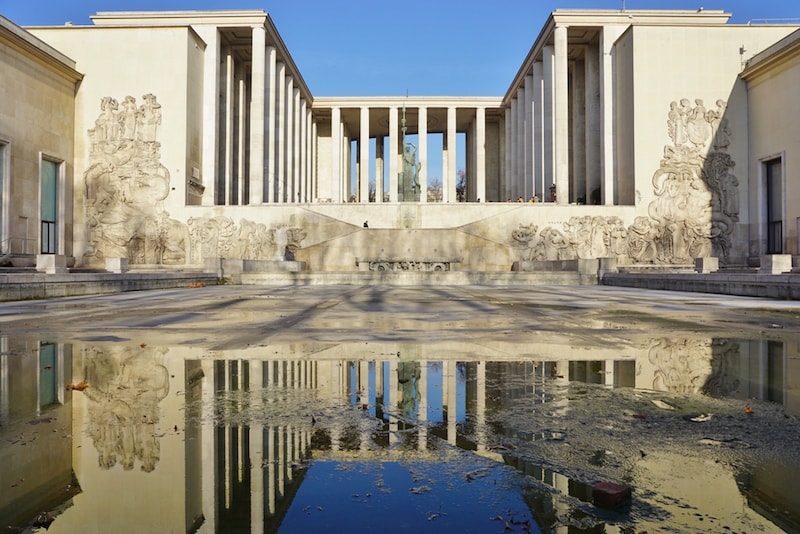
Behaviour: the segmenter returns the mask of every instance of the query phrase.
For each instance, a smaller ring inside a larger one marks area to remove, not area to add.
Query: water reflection
[[[788,416],[800,414],[800,360],[797,340],[654,339],[646,346],[596,350],[604,359],[503,360],[460,357],[446,346],[382,346],[370,357],[353,358],[354,346],[336,345],[306,357],[302,347],[273,347],[240,355],[200,356],[188,347],[152,347],[122,343],[58,343],[2,336],[0,344],[0,525],[33,529],[42,518],[54,533],[93,527],[109,531],[268,532],[329,527],[355,515],[365,524],[389,519],[421,529],[467,528],[456,521],[487,531],[536,529],[577,532],[627,532],[636,525],[664,522],[691,529],[699,517],[712,523],[736,508],[736,495],[747,507],[730,528],[797,528],[799,503],[791,488],[800,468],[792,457],[755,458],[750,469],[732,469],[733,463],[686,459],[655,441],[633,466],[620,450],[596,448],[582,467],[579,461],[559,463],[564,447],[580,448],[572,420],[579,419],[594,432],[611,432],[643,419],[641,430],[670,441],[668,425],[684,419],[644,413],[641,391],[665,392],[665,403],[689,405],[703,395],[726,400],[772,403]],[[595,505],[591,487],[602,473],[634,488],[634,500],[628,508],[610,511]],[[633,417],[601,424],[590,410],[621,399],[630,401],[614,413],[631,409]],[[745,443],[729,424],[702,438],[722,446]],[[673,469],[679,462],[696,463],[690,473]],[[553,457],[543,457],[536,446],[553,447]],[[333,493],[345,501],[325,501],[322,496]],[[620,397],[602,396],[609,391],[620,391]],[[87,389],[69,389],[84,380]]]

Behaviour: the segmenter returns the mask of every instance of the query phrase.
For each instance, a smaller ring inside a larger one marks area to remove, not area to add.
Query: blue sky
[[[754,19],[800,19],[800,0],[554,0],[410,0],[396,1],[374,0],[193,0],[0,0],[0,13],[21,26],[37,25],[90,24],[89,15],[99,11],[236,9],[263,9],[268,11],[314,96],[426,95],[473,96],[500,96],[504,94],[550,12],[559,8],[621,9],[624,1],[626,9],[722,9],[733,14],[732,23],[745,23]]]

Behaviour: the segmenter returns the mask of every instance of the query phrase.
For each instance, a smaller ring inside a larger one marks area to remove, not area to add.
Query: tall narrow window
[[[41,171],[41,254],[55,254],[57,250],[57,217],[58,179],[59,163],[47,160],[42,160]]]
[[[779,254],[783,252],[782,226],[783,222],[782,197],[782,161],[780,158],[768,161],[764,163],[766,182],[766,214],[767,218],[766,223],[767,237],[766,235],[767,254]]]
[[[44,408],[50,405],[54,404],[58,401],[57,390],[58,383],[57,378],[57,372],[56,345],[51,343],[41,343],[39,351],[39,404],[40,408]]]

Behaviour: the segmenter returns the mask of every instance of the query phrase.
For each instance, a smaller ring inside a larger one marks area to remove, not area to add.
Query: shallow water
[[[515,359],[506,347],[470,345],[467,352],[457,343],[376,343],[357,349],[355,344],[324,348],[311,343],[249,348],[241,359],[183,345],[152,346],[105,334],[49,344],[40,337],[4,335],[0,343],[0,525],[8,531],[34,531],[49,525],[49,532],[396,532],[776,532],[800,529],[800,502],[795,487],[800,474],[799,429],[800,342],[795,338],[752,339],[660,336],[628,346],[549,344],[535,350],[553,356],[541,359]],[[604,481],[632,488],[632,500],[616,508],[603,507],[591,488]]]

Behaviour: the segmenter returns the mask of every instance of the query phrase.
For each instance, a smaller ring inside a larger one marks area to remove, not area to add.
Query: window
[[[57,251],[57,232],[58,180],[60,163],[43,159],[41,163],[41,254],[55,254]]]
[[[56,345],[51,343],[41,343],[39,351],[39,405],[40,409],[58,403],[58,382],[57,377],[58,371],[56,353]]]
[[[765,178],[766,182],[765,186],[766,200],[766,254],[779,254],[783,252],[783,246],[782,227],[783,221],[782,198],[782,162],[781,157],[764,163]]]

